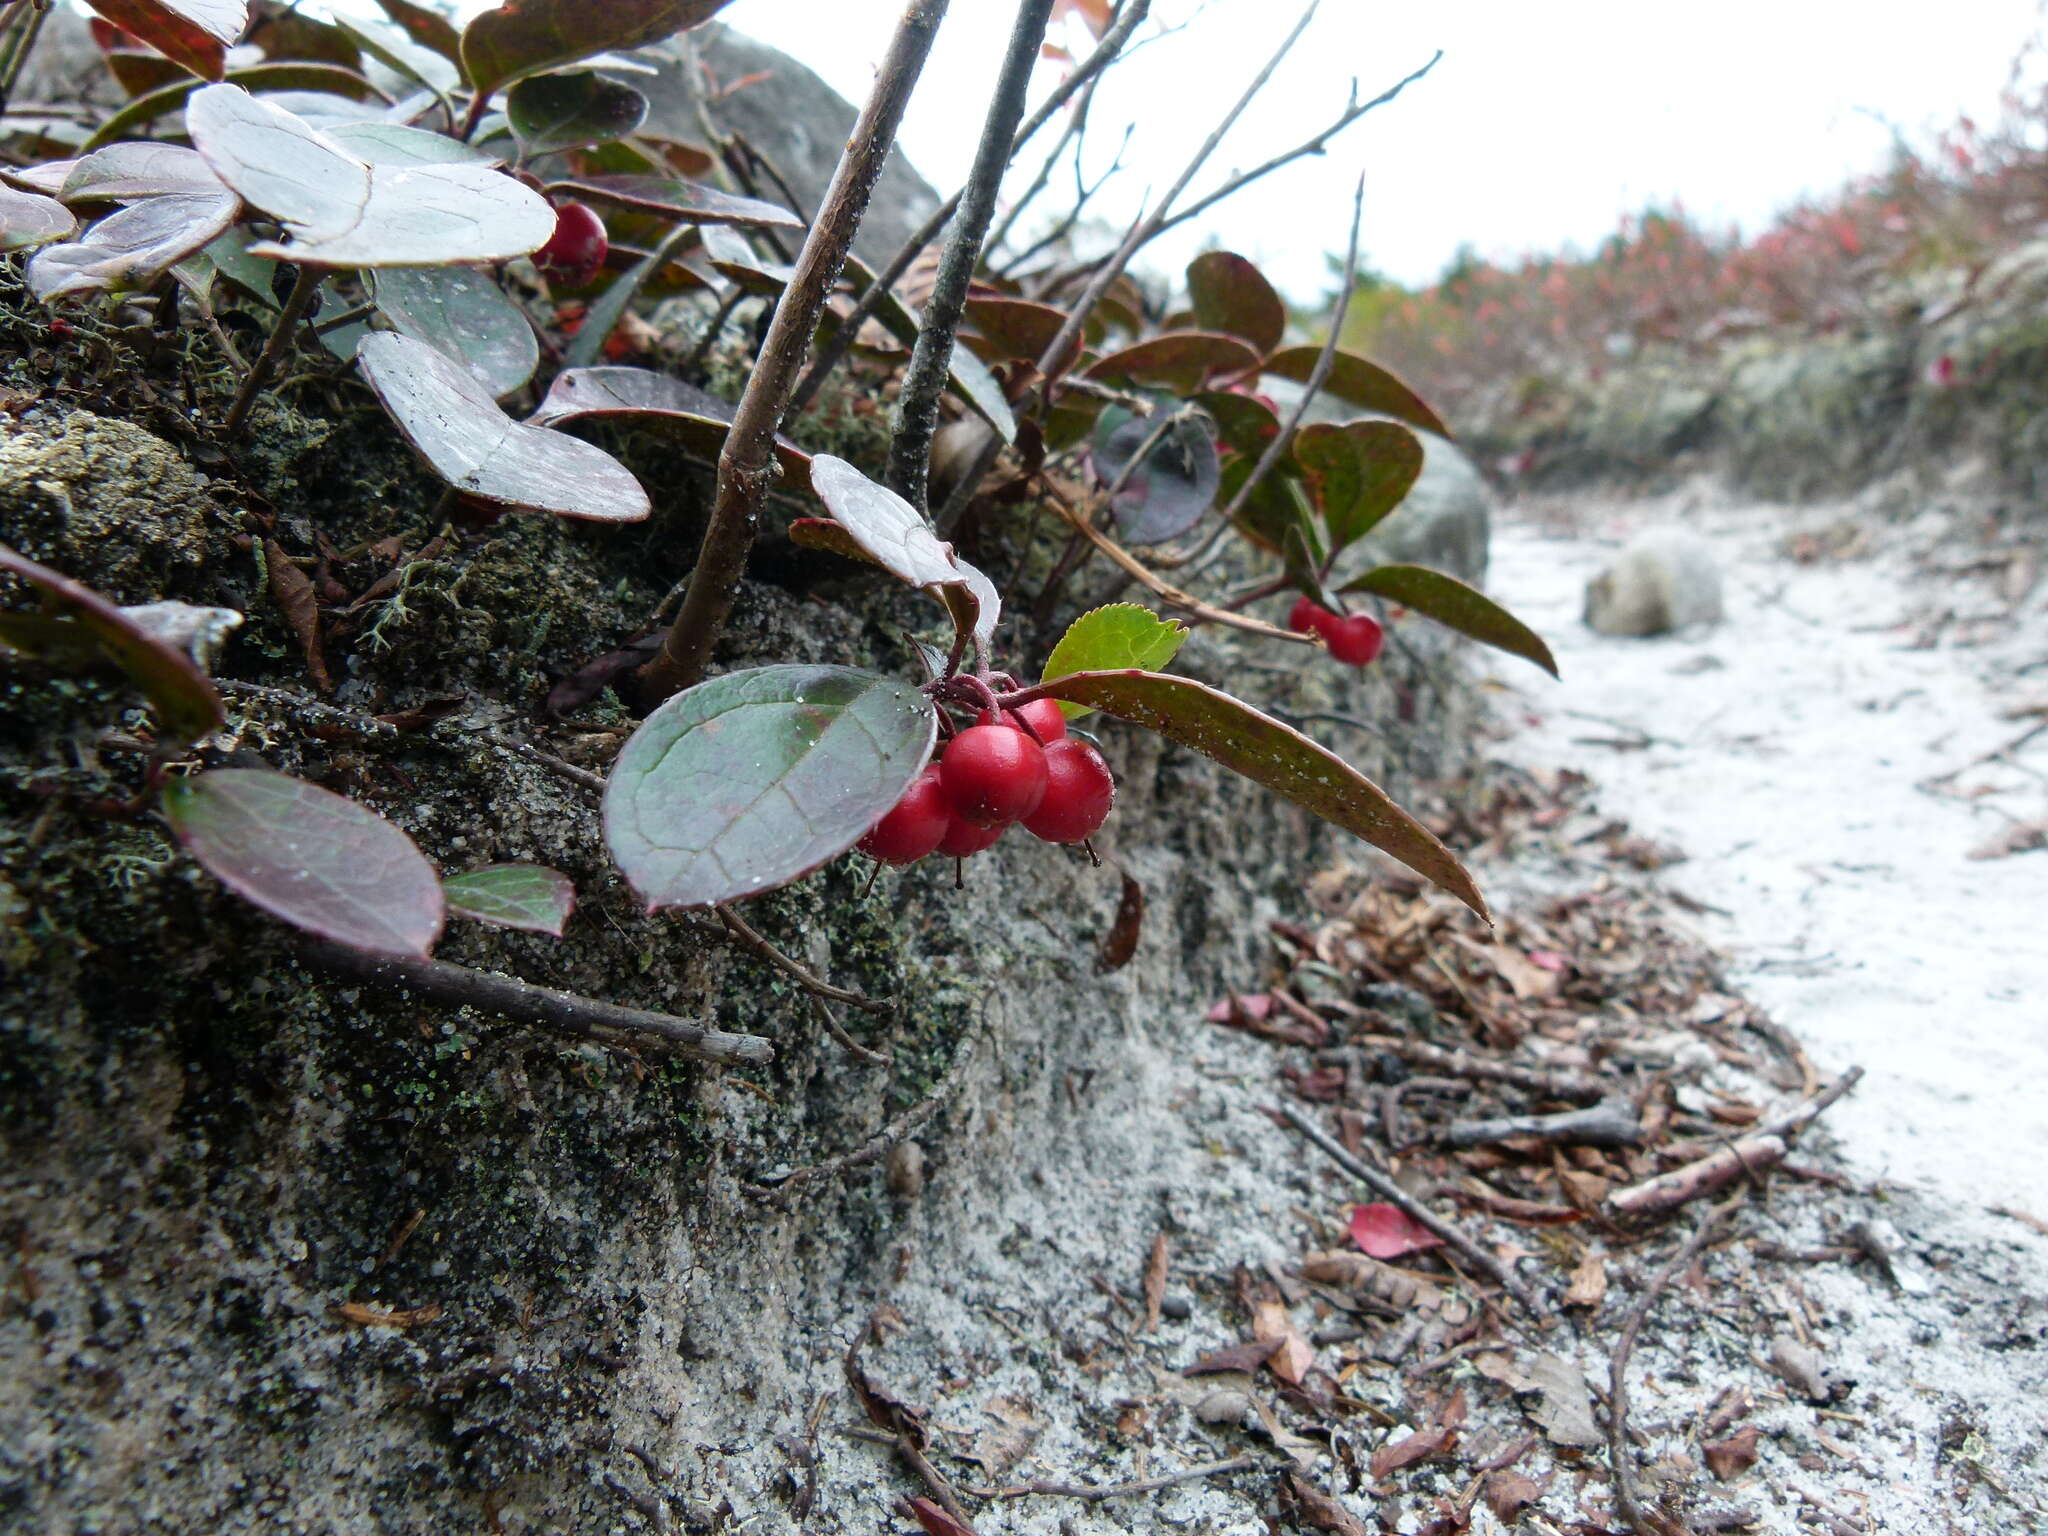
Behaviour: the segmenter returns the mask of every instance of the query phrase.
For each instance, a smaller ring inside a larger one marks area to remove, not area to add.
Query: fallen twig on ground
[[[1617,1215],[1636,1216],[1669,1211],[1724,1186],[1741,1176],[1754,1174],[1783,1161],[1790,1147],[1789,1137],[1831,1106],[1860,1080],[1864,1069],[1853,1067],[1817,1095],[1783,1114],[1754,1128],[1748,1135],[1684,1166],[1630,1186],[1608,1197],[1608,1208]]]
[[[1153,1492],[1184,1483],[1259,1468],[1267,1463],[1257,1455],[1245,1455],[1221,1461],[1202,1464],[1165,1476],[1124,1483],[1098,1485],[1061,1483],[1041,1480],[1004,1487],[970,1487],[965,1490],[972,1497],[988,1499],[1011,1499],[1030,1496],[1067,1497],[1089,1502]]]
[[[1640,1125],[1634,1112],[1624,1103],[1609,1101],[1589,1107],[1558,1114],[1511,1116],[1453,1122],[1444,1133],[1444,1143],[1454,1148],[1468,1148],[1522,1136],[1555,1143],[1610,1147],[1633,1145],[1640,1139]]]

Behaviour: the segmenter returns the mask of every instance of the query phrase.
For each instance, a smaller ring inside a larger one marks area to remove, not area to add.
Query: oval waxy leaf
[[[524,153],[529,156],[555,153],[623,138],[639,127],[649,109],[647,99],[637,90],[587,70],[534,76],[517,82],[506,95],[506,111],[509,124]]]
[[[1003,296],[970,297],[966,302],[966,317],[985,344],[976,350],[985,361],[1024,360],[1036,363],[1064,326],[1067,314],[1052,306],[1019,298]],[[1083,339],[1078,335],[1053,372],[1057,374],[1068,371],[1077,360]]]
[[[376,306],[397,330],[461,361],[495,398],[506,395],[530,380],[539,359],[538,341],[523,312],[489,276],[466,267],[388,267],[375,272],[372,283]]]
[[[603,802],[604,833],[613,858],[650,911],[729,901],[784,885],[848,849],[898,801],[929,757],[937,734],[936,710],[915,688],[878,675],[838,666],[774,666],[726,674],[681,692],[654,711],[628,741],[609,775]]]
[[[228,190],[199,154],[185,147],[148,141],[130,141],[98,150],[73,163],[58,195],[66,202],[89,200],[121,201],[173,194],[221,196]]]
[[[337,18],[338,24],[357,45],[402,78],[435,94],[444,95],[454,90],[460,82],[459,69],[453,61],[416,41],[397,25],[386,26],[364,22],[345,16]]]
[[[1229,391],[1205,391],[1192,397],[1215,421],[1219,441],[1237,454],[1256,461],[1281,430],[1280,420],[1266,401],[1254,395]]]
[[[1099,417],[1091,449],[1091,464],[1096,480],[1104,487],[1121,484],[1109,503],[1124,543],[1143,547],[1177,537],[1195,525],[1213,504],[1220,481],[1220,461],[1206,419],[1191,413],[1166,422],[1157,414],[1139,417],[1120,406],[1112,406]],[[1168,404],[1159,408],[1171,416],[1179,407]],[[1132,465],[1142,450],[1142,462]]]
[[[238,42],[248,27],[250,7],[248,0],[86,0],[93,10],[106,20],[201,77],[218,81],[223,72],[226,47]]]
[[[516,863],[489,866],[441,880],[448,912],[496,926],[561,937],[575,906],[574,884],[561,872],[542,866]]]
[[[1076,673],[1133,669],[1156,673],[1174,658],[1189,632],[1180,621],[1165,619],[1139,604],[1121,603],[1094,609],[1076,618],[1054,648],[1045,665],[1043,680],[1048,681]],[[1070,720],[1092,713],[1091,706],[1061,701],[1061,712]]]
[[[1424,462],[1424,446],[1411,430],[1395,422],[1358,421],[1341,424],[1312,423],[1297,429],[1292,452],[1303,469],[1328,531],[1332,550],[1340,550],[1366,534],[1400,505],[1421,473]]]
[[[49,625],[73,626],[121,669],[151,702],[166,740],[180,744],[193,742],[218,730],[225,720],[222,702],[213,683],[186,652],[148,632],[106,598],[79,583],[0,544],[0,567],[32,583],[43,596],[42,613],[31,617],[47,621],[35,650],[69,638]],[[0,643],[17,643],[0,629]]]
[[[1238,337],[1215,332],[1183,330],[1165,333],[1099,359],[1085,370],[1086,377],[1103,380],[1119,379],[1134,384],[1167,388],[1179,395],[1190,395],[1204,388],[1212,378],[1237,376],[1259,368],[1262,354]]]
[[[1413,390],[1391,372],[1356,355],[1341,350],[1334,353],[1331,367],[1321,391],[1369,412],[1393,417],[1448,439],[1452,434],[1440,418]],[[1265,360],[1264,371],[1300,383],[1307,383],[1321,357],[1320,346],[1299,346],[1280,351]]]
[[[443,928],[446,906],[437,872],[405,832],[360,804],[304,781],[264,770],[211,770],[173,783],[163,793],[163,810],[179,843],[222,883],[252,903],[306,932],[365,951],[427,957]]]
[[[1058,700],[1087,705],[1152,730],[1193,749],[1272,790],[1319,817],[1373,844],[1446,890],[1484,918],[1490,914],[1469,873],[1443,843],[1350,765],[1292,728],[1215,689],[1186,678],[1133,670],[1084,672],[1043,684],[1044,693]]]
[[[501,158],[483,149],[439,133],[390,122],[366,121],[331,125],[319,131],[354,156],[370,164],[399,167],[456,164],[491,167],[502,164]]]
[[[601,521],[638,521],[652,511],[647,494],[630,472],[603,450],[562,433],[517,422],[506,415],[473,373],[425,343],[397,333],[374,333],[363,338],[356,357],[360,369],[410,443],[452,488],[498,506]]]
[[[442,12],[428,5],[416,4],[411,0],[377,0],[377,4],[389,20],[399,27],[414,44],[427,48],[453,63],[459,63],[461,56],[461,37],[454,25]]]
[[[1001,604],[995,590],[982,571],[957,556],[951,544],[940,540],[925,518],[901,496],[869,479],[849,463],[829,454],[814,455],[811,466],[812,488],[838,521],[875,562],[913,586],[935,589],[973,633],[985,657],[990,653]],[[960,600],[950,594],[963,591],[974,612],[954,606]]]
[[[471,87],[488,95],[517,79],[591,58],[606,51],[639,48],[700,24],[722,9],[728,0],[560,0],[510,0],[471,19],[461,36],[461,59]]]
[[[611,419],[645,430],[670,432],[690,450],[714,460],[721,452],[735,408],[734,404],[672,377],[647,370],[622,366],[570,368],[557,375],[544,399],[527,420],[531,426],[554,426],[580,419]],[[809,486],[811,456],[778,434],[773,450],[784,472],[798,487]]]
[[[148,287],[168,268],[210,243],[233,223],[242,205],[231,192],[159,196],[140,201],[99,220],[76,242],[44,247],[30,262],[25,278],[32,293],[44,302],[70,294],[131,291]]]
[[[1483,593],[1444,573],[1418,565],[1393,564],[1380,566],[1343,584],[1342,592],[1366,592],[1403,605],[1484,644],[1523,657],[1557,677],[1558,667],[1546,641]]]
[[[1252,261],[1234,253],[1219,250],[1201,253],[1189,264],[1186,274],[1194,320],[1202,330],[1227,333],[1246,340],[1263,355],[1277,349],[1284,336],[1288,319],[1284,302]]]
[[[558,197],[586,198],[689,224],[802,229],[803,221],[787,209],[763,200],[734,194],[680,178],[650,174],[624,173],[579,176],[550,183],[547,190]]]
[[[77,219],[59,201],[38,194],[0,186],[0,252],[24,249],[64,239],[74,232]]]
[[[543,198],[510,177],[474,164],[408,165],[371,164],[292,114],[231,85],[214,85],[196,92],[186,110],[187,125],[196,146],[218,176],[252,205],[278,217],[293,236],[289,244],[265,243],[251,248],[258,256],[338,267],[415,266],[495,262],[536,250],[552,236],[556,214]]]

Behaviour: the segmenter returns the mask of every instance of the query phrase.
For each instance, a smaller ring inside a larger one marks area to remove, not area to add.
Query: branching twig
[[[1626,1367],[1642,1326],[1664,1289],[1695,1259],[1718,1224],[1747,1197],[1743,1190],[1726,1202],[1708,1211],[1675,1257],[1653,1279],[1631,1311],[1610,1362],[1607,1436],[1616,1504],[1638,1536],[1672,1536],[1670,1523],[1654,1521],[1638,1500],[1628,1462]]]
[[[1532,1318],[1538,1314],[1533,1300],[1510,1270],[1457,1229],[1407,1192],[1396,1180],[1353,1155],[1293,1105],[1284,1105],[1278,1110],[1284,1121],[1345,1170],[1455,1249],[1482,1272],[1504,1287]]]
[[[1671,1210],[1747,1174],[1754,1174],[1783,1160],[1789,1151],[1788,1137],[1809,1123],[1855,1086],[1864,1074],[1861,1067],[1853,1067],[1818,1094],[1775,1118],[1752,1127],[1742,1138],[1694,1162],[1615,1192],[1608,1199],[1608,1208],[1619,1215],[1636,1216]]]
[[[719,903],[714,909],[736,942],[767,964],[789,976],[812,995],[871,1013],[885,1012],[891,1006],[888,1001],[870,998],[857,991],[839,987],[826,981],[780,950],[744,920],[730,904]]]
[[[1428,62],[1376,97],[1362,104],[1353,100],[1335,122],[1307,141],[1227,180],[1224,184],[1164,221],[1159,228],[1162,232],[1191,219],[1272,171],[1305,155],[1323,153],[1329,139],[1369,112],[1394,100],[1406,87],[1427,75],[1442,57],[1440,49]]]
[[[890,457],[889,486],[921,512],[925,507],[927,470],[931,444],[937,426],[939,397],[944,389],[972,272],[978,263],[1002,177],[1012,154],[1012,141],[1024,110],[1025,96],[1049,20],[1053,0],[1020,0],[1014,26],[969,178],[959,198],[959,212],[939,266],[900,391]]]
[[[389,989],[406,991],[447,1006],[472,1006],[523,1023],[545,1027],[573,1037],[588,1038],[609,1032],[659,1040],[682,1054],[715,1063],[766,1063],[774,1059],[774,1044],[766,1038],[715,1030],[667,1015],[633,1009],[438,960],[374,954],[323,940],[308,940],[296,950],[303,963],[328,974]]]
[[[1346,261],[1339,295],[1330,323],[1329,334],[1299,400],[1294,405],[1280,432],[1267,444],[1260,457],[1223,512],[1225,522],[1235,521],[1252,494],[1281,457],[1292,449],[1294,435],[1331,370],[1354,289],[1362,214],[1364,179],[1362,174],[1356,186]]]
[[[958,194],[941,204],[876,275],[832,338],[821,350],[789,401],[788,414],[795,415],[807,407],[824,381],[852,347],[854,339],[888,293],[953,216],[961,201]],[[1054,91],[1012,139],[1012,155],[1021,149],[1068,99],[1112,62],[1149,11],[1150,0],[1127,0],[1124,11],[1085,61]]]
[[[758,527],[761,504],[777,471],[772,444],[830,287],[837,278],[947,6],[947,0],[910,0],[864,107],[780,299],[759,357],[737,407],[721,453],[714,505],[684,602],[656,657],[636,674],[644,700],[655,703],[699,681],[730,608]]]

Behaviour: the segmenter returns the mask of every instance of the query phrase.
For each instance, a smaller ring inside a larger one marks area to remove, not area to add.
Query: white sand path
[[[2048,593],[2037,592],[2011,616],[1983,578],[1937,581],[1909,557],[1915,547],[1957,565],[1969,554],[1933,513],[1894,535],[1875,558],[1799,566],[1777,551],[1786,531],[1827,520],[1817,512],[1719,504],[1697,494],[1582,514],[1582,532],[1563,537],[1510,514],[1496,530],[1491,589],[1552,642],[1565,680],[1558,685],[1516,661],[1498,665],[1509,720],[1522,723],[1501,752],[1530,769],[1577,767],[1594,776],[1602,809],[1690,855],[1662,876],[1670,886],[1729,914],[1701,916],[1699,932],[1732,958],[1732,981],[1804,1040],[1823,1074],[1861,1063],[1869,1077],[1828,1119],[1860,1172],[1977,1205],[2008,1204],[2048,1218],[2048,851],[1978,862],[1965,856],[2008,824],[2048,817],[2048,732],[2013,766],[1994,764],[1964,772],[1956,787],[1992,790],[1971,802],[1916,787],[2012,740],[2031,722],[1998,719],[2001,709],[2048,700]],[[1582,586],[1633,528],[1680,519],[1709,537],[1723,561],[1728,622],[1706,634],[1644,641],[1595,637],[1578,619]],[[1946,609],[1995,622],[1950,624],[1932,648],[1914,648],[1919,622]],[[1652,738],[1640,751],[1586,742],[1638,734]]]

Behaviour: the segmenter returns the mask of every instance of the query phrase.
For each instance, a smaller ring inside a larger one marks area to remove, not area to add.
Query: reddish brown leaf
[[[267,538],[264,542],[265,565],[270,592],[300,645],[311,682],[323,693],[332,691],[333,683],[326,664],[316,592],[311,577],[294,565],[277,540]]]
[[[1456,1443],[1457,1430],[1449,1425],[1438,1424],[1414,1433],[1375,1452],[1370,1461],[1370,1473],[1376,1480],[1445,1452]]]
[[[1144,887],[1129,871],[1120,869],[1122,881],[1122,892],[1113,924],[1105,937],[1097,963],[1097,972],[1106,974],[1121,969],[1133,958],[1140,938],[1145,907]]]
[[[1368,1536],[1367,1527],[1331,1495],[1291,1471],[1285,1478],[1300,1522],[1335,1536]]]
[[[1444,1241],[1397,1207],[1386,1203],[1376,1202],[1354,1206],[1349,1220],[1349,1234],[1354,1244],[1363,1252],[1376,1259],[1387,1260],[1442,1245]]]
[[[1720,1481],[1729,1481],[1754,1465],[1758,1458],[1759,1430],[1752,1424],[1743,1428],[1727,1439],[1704,1447],[1702,1453],[1709,1470]]]
[[[249,8],[245,0],[87,0],[92,9],[119,28],[206,79],[219,80],[223,75],[225,47],[238,41],[247,24]]]
[[[975,1536],[973,1529],[957,1520],[933,1500],[920,1496],[908,1500],[909,1511],[928,1536]]]
[[[1251,1340],[1202,1357],[1182,1370],[1184,1376],[1231,1373],[1249,1373],[1257,1370],[1280,1345],[1281,1339]]]
[[[1491,1511],[1504,1524],[1512,1524],[1524,1509],[1540,1499],[1545,1490],[1543,1485],[1523,1474],[1510,1471],[1492,1473],[1485,1482],[1482,1495]]]

